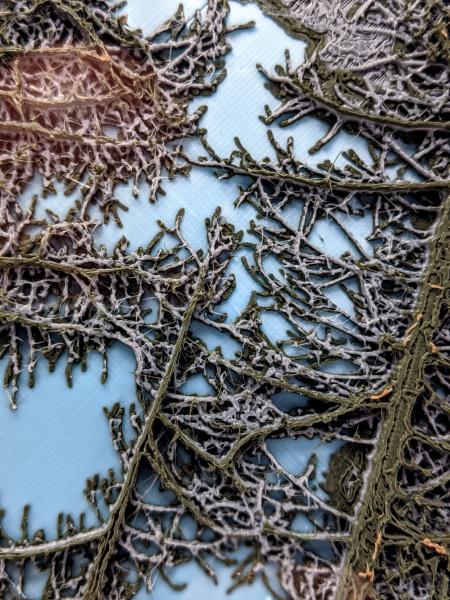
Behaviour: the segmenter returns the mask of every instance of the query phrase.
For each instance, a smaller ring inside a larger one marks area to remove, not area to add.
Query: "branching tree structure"
[[[80,218],[86,218],[93,203],[98,204],[107,217],[111,214],[118,220],[117,208],[123,208],[113,194],[118,182],[131,182],[135,196],[139,193],[139,182],[143,179],[150,183],[152,201],[161,189],[161,173],[164,168],[172,177],[178,171],[177,156],[181,139],[194,133],[202,110],[187,114],[187,103],[194,95],[211,93],[225,73],[220,58],[229,50],[224,19],[228,11],[225,2],[211,2],[204,18],[198,13],[188,28],[181,8],[173,18],[147,38],[126,27],[126,19],[118,14],[121,3],[68,1],[31,2],[4,1],[0,14],[1,44],[0,106],[2,145],[1,176],[1,239],[7,250],[11,244],[9,228],[18,211],[16,197],[33,176],[40,174],[44,191],[52,192],[56,181],[63,181],[67,194],[78,188],[81,195],[73,210]]]
[[[302,370],[312,364],[314,389],[328,388],[344,395],[349,390],[335,387],[335,374],[319,375],[320,366],[340,353],[339,377],[346,386],[360,384],[375,402],[384,401],[369,462],[358,465],[357,455],[350,460],[362,479],[351,532],[343,548],[334,586],[318,569],[301,567],[296,586],[297,597],[382,598],[445,598],[448,594],[448,531],[444,524],[448,510],[448,363],[436,340],[445,337],[449,269],[448,238],[449,183],[448,8],[441,2],[326,2],[260,1],[262,8],[294,34],[308,39],[305,63],[295,68],[287,52],[285,66],[278,66],[272,74],[261,69],[280,105],[274,111],[267,107],[264,122],[288,126],[309,114],[329,123],[328,132],[309,149],[313,155],[343,130],[366,142],[366,157],[352,149],[342,153],[341,160],[310,165],[296,159],[292,138],[284,149],[269,135],[276,158],[257,159],[251,156],[237,137],[237,148],[228,159],[222,159],[205,143],[208,154],[201,163],[218,168],[222,175],[247,174],[253,181],[242,192],[237,202],[252,202],[264,220],[253,228],[260,240],[256,247],[254,272],[273,301],[269,307],[284,315],[290,325],[289,338],[281,343],[286,355],[301,346]],[[322,218],[336,224],[348,239],[353,252],[335,257],[328,239],[321,248],[314,231]],[[359,213],[373,218],[372,248],[359,244],[347,217]],[[352,299],[354,316],[331,304],[326,290],[337,284]],[[276,275],[271,262],[263,259],[272,252],[279,264]],[[306,324],[312,319],[318,325],[311,333]],[[300,218],[293,221],[294,205]]]
[[[195,160],[180,151],[181,138],[197,132],[199,113],[187,114],[187,103],[192,94],[209,92],[221,78],[218,61],[228,48],[225,1],[212,0],[188,27],[181,12],[148,39],[130,30],[114,8],[102,1],[8,2],[0,14],[4,83],[0,93],[2,140],[0,344],[9,361],[4,379],[15,407],[25,375],[32,386],[37,361],[47,359],[50,369],[63,360],[69,386],[95,350],[104,356],[103,378],[107,377],[108,346],[121,343],[134,353],[137,400],[128,411],[118,404],[106,412],[123,473],[89,478],[84,491],[99,520],[94,529],[68,515],[58,517],[58,539],[48,540],[43,531],[29,532],[28,507],[24,512],[21,541],[0,532],[0,595],[22,599],[31,564],[48,575],[42,598],[131,599],[143,584],[151,590],[156,570],[169,582],[172,567],[193,560],[215,581],[212,558],[230,564],[233,551],[245,545],[249,554],[233,573],[236,587],[261,577],[274,597],[299,599],[446,598],[449,592],[449,305],[449,165],[448,10],[443,3],[259,0],[264,10],[309,43],[305,62],[297,68],[287,53],[286,64],[262,75],[281,105],[263,116],[266,123],[288,126],[310,114],[329,123],[329,131],[309,149],[313,155],[343,130],[364,141],[365,152],[348,149],[338,160],[306,163],[296,157],[293,138],[283,147],[270,132],[271,157],[253,158],[238,138],[231,157],[219,157],[201,132],[207,156]],[[122,239],[111,254],[96,244],[91,205],[119,218],[113,187],[120,181],[148,179],[155,199],[163,170],[187,173],[191,164],[216,170],[220,177],[247,176],[235,205],[251,204],[256,212],[247,240],[215,211],[206,223],[207,249],[199,252],[184,236],[181,213],[145,247],[132,252]],[[65,219],[35,216],[39,198],[25,209],[17,199],[36,172],[48,194],[55,178],[81,193]],[[292,474],[277,456],[276,446],[282,439],[337,443],[325,482],[321,483],[314,454],[302,473]],[[233,320],[226,315],[226,303],[235,291],[232,261],[242,247],[252,257],[243,261],[256,286],[247,307]],[[197,376],[208,382],[208,394],[186,391]],[[219,341],[232,338],[239,349],[231,359],[223,352]],[[283,322],[277,337],[265,325],[272,316]],[[203,327],[219,340],[214,350],[201,337]],[[346,248],[322,237],[324,224]]]

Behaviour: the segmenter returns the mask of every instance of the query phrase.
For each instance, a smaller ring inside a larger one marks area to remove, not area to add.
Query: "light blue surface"
[[[20,537],[20,521],[24,504],[31,504],[30,531],[43,527],[49,536],[55,536],[56,516],[59,511],[71,512],[76,518],[80,512],[89,509],[82,494],[86,479],[99,471],[104,474],[109,467],[119,468],[119,461],[113,449],[107,420],[102,411],[102,406],[110,406],[119,400],[125,406],[135,400],[134,369],[134,356],[122,347],[114,344],[109,354],[109,375],[105,384],[101,385],[102,357],[98,354],[90,354],[87,371],[83,373],[79,368],[74,370],[74,387],[69,389],[65,381],[64,366],[60,365],[52,375],[48,375],[46,362],[42,360],[36,371],[36,384],[32,391],[23,387],[18,410],[12,411],[3,391],[0,407],[0,505],[8,510],[4,522],[10,535]],[[96,524],[95,514],[87,510],[87,524]]]
[[[6,393],[0,389],[0,505],[7,510],[3,525],[12,536],[20,536],[20,520],[24,503],[31,503],[30,532],[43,526],[49,537],[55,534],[56,515],[60,510],[75,516],[88,509],[83,493],[86,478],[98,472],[105,473],[109,467],[118,468],[102,407],[118,401],[125,405],[134,400],[133,359],[121,347],[113,347],[110,356],[110,374],[105,386],[100,385],[101,357],[91,357],[87,373],[76,372],[73,390],[66,389],[62,363],[53,375],[47,376],[44,363],[38,369],[36,386],[32,391],[22,387],[17,412],[11,411]],[[212,97],[194,100],[192,109],[205,102],[209,108],[200,125],[208,129],[208,141],[221,154],[228,154],[234,147],[233,139],[237,132],[245,146],[258,157],[268,155],[267,128],[258,118],[265,104],[275,107],[277,102],[264,87],[264,80],[254,67],[257,61],[270,70],[276,62],[282,62],[285,48],[289,48],[294,63],[301,63],[305,44],[289,37],[254,5],[241,5],[233,1],[231,22],[257,21],[253,30],[232,34],[233,51],[226,57],[228,76]],[[122,214],[123,230],[112,224],[97,239],[110,247],[125,233],[134,249],[145,243],[156,233],[158,218],[171,225],[179,208],[185,207],[184,231],[191,244],[198,247],[205,246],[204,221],[220,205],[225,217],[239,229],[247,229],[254,210],[246,206],[237,209],[233,206],[239,180],[219,181],[212,173],[195,168],[188,179],[179,177],[164,184],[167,194],[155,205],[148,202],[148,190],[143,185],[138,200],[133,199],[129,188],[122,186],[117,196],[131,208]],[[175,595],[160,578],[150,596],[143,590],[136,598],[163,600],[223,599],[229,583],[229,571],[222,569],[219,573],[220,585],[216,587],[194,564],[179,568],[173,575],[175,581],[190,583],[186,590]],[[312,451],[319,455],[318,482],[327,468],[329,458],[339,445],[310,440],[302,446],[296,441],[276,441],[272,450],[285,467],[296,473],[304,467]],[[179,2],[171,0],[128,0],[129,23],[149,33],[174,12]],[[325,125],[312,118],[285,130],[273,126],[278,140],[285,141],[290,134],[295,137],[297,155],[310,160],[307,150],[325,131]],[[232,320],[246,305],[256,284],[241,264],[243,252],[232,261],[230,269],[236,276],[238,287],[224,308]],[[338,256],[349,247],[338,227],[324,220],[316,228],[314,242],[319,246],[330,245]],[[339,161],[340,152],[354,143],[352,136],[340,135],[323,151],[315,155],[315,160],[326,158]],[[253,586],[239,590],[229,597],[238,600],[270,600],[270,596],[258,579]],[[232,356],[239,345],[228,338],[221,341],[205,327],[199,326],[198,333],[212,349],[221,342],[226,356]],[[268,334],[276,340],[285,337],[286,326],[266,312],[264,325]],[[372,223],[358,217],[350,217],[346,224],[358,239],[364,240]],[[63,215],[72,201],[59,195],[48,199],[41,205]],[[187,392],[208,393],[208,383],[199,380],[186,382]],[[347,297],[338,290],[329,290],[334,300],[351,312],[352,308]],[[189,0],[185,3],[186,15],[203,6],[204,2]],[[198,151],[198,144],[189,141],[184,147],[194,156]],[[37,578],[29,597],[39,597],[39,583]],[[29,199],[36,189],[31,185],[23,200]],[[280,398],[279,403],[293,403],[292,398]],[[88,522],[93,523],[95,518],[89,513]]]
[[[198,565],[190,563],[179,567],[170,575],[174,583],[182,584],[186,583],[187,587],[182,591],[174,592],[167,583],[162,580],[156,573],[155,578],[155,585],[153,591],[149,592],[143,589],[135,596],[136,600],[227,600],[274,600],[272,596],[262,582],[260,577],[256,577],[252,584],[243,586],[231,593],[226,592],[235,583],[231,578],[232,569],[226,568],[216,561],[209,561],[217,573],[219,584],[215,585],[205,574]],[[232,556],[237,560],[242,561],[249,552],[244,547]]]

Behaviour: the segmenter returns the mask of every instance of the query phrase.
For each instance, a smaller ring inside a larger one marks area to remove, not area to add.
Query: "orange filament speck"
[[[448,555],[448,551],[447,550],[443,545],[436,543],[432,542],[429,538],[425,538],[421,541],[425,546],[433,550],[439,554],[442,555]]]
[[[358,573],[358,577],[362,578],[367,579],[372,583],[374,582],[375,574],[374,570],[373,569],[369,569],[368,565],[367,568],[365,572],[360,572]]]
[[[375,561],[379,553],[381,546],[382,536],[381,531],[378,531],[375,541],[374,549],[372,555],[372,561]]]
[[[390,394],[393,390],[392,386],[389,386],[377,394],[370,396],[370,399],[373,400],[379,400],[384,397]]]

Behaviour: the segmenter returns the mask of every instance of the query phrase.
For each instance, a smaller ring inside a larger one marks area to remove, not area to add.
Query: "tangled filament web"
[[[308,149],[313,157],[343,132],[364,143],[365,151],[348,148],[338,161],[301,161],[292,136],[283,146],[269,130],[271,157],[254,158],[238,137],[232,155],[223,158],[209,145],[207,131],[197,129],[202,110],[187,112],[192,96],[212,93],[226,73],[222,59],[230,48],[227,1],[212,0],[188,22],[181,10],[149,37],[130,29],[118,6],[104,0],[5,0],[0,11],[0,350],[7,360],[4,382],[13,408],[20,407],[22,383],[33,386],[38,361],[47,360],[50,370],[63,362],[68,385],[76,385],[75,367],[86,368],[91,351],[103,356],[102,381],[108,377],[108,350],[113,343],[129,348],[135,357],[136,400],[128,410],[118,404],[106,410],[114,448],[121,460],[121,474],[94,475],[86,481],[85,494],[98,519],[97,527],[85,527],[84,516],[58,515],[58,539],[48,540],[44,530],[30,531],[28,506],[24,509],[21,541],[0,530],[0,596],[7,598],[26,597],[25,589],[32,566],[46,574],[42,598],[131,599],[143,586],[152,591],[156,572],[177,590],[170,576],[176,566],[192,560],[215,582],[217,561],[230,565],[237,550],[247,547],[247,556],[234,567],[234,588],[261,578],[274,597],[299,599],[444,598],[448,592],[449,446],[449,164],[448,9],[443,2],[287,0],[257,0],[264,11],[292,33],[308,40],[306,59],[299,67],[287,52],[284,64],[260,70],[279,106],[265,109],[264,124],[287,127],[309,115],[327,123],[326,133]],[[111,252],[96,243],[98,209],[105,224],[111,216],[120,224],[120,210],[132,209],[115,198],[117,184],[128,183],[137,197],[145,180],[150,186],[150,201],[161,201],[163,176],[188,175],[191,168],[213,169],[222,179],[244,176],[235,207],[250,206],[257,218],[247,224],[245,239],[216,209],[205,223],[207,250],[197,250],[185,236],[182,211],[145,246],[133,251],[124,237]],[[320,479],[317,455],[312,454],[301,473],[292,474],[276,453],[278,443],[337,443],[325,480]],[[256,285],[247,306],[233,319],[225,313],[226,301],[237,293],[234,264],[245,248],[244,266]],[[43,209],[42,197],[57,192],[57,184],[77,197],[64,218]],[[348,246],[339,256],[319,233],[324,222],[331,223]],[[195,159],[182,151],[182,140],[195,134],[202,140],[206,155]],[[273,339],[264,324],[273,314],[284,321],[286,336]],[[20,195],[38,177],[42,191],[24,208]],[[185,384],[199,376],[208,383],[208,394],[188,393]],[[351,227],[360,219],[371,224],[362,241]],[[239,349],[229,358],[219,340],[232,339]],[[201,331],[212,332],[218,342],[212,349]]]

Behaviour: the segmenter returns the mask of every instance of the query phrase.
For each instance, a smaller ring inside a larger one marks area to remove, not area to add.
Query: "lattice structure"
[[[41,175],[43,189],[51,193],[57,180],[65,183],[67,194],[78,188],[81,196],[72,211],[82,219],[87,218],[92,204],[98,204],[107,217],[111,214],[119,221],[118,209],[123,207],[114,195],[116,183],[130,181],[135,195],[139,194],[139,182],[146,179],[150,184],[150,197],[153,201],[161,190],[161,173],[164,168],[172,178],[178,170],[177,159],[181,138],[194,134],[202,110],[187,114],[187,101],[195,95],[212,92],[224,74],[220,59],[230,49],[225,37],[224,19],[228,11],[224,2],[211,2],[204,18],[198,14],[188,29],[182,10],[152,35],[146,38],[126,27],[126,19],[118,15],[120,3],[113,6],[106,1],[36,2],[4,2],[0,14],[1,39],[0,92],[0,111],[2,140],[0,238],[7,252],[11,244],[11,228],[17,216],[16,197],[33,176]]]
[[[28,530],[28,507],[24,512],[22,541],[14,541],[2,530],[0,549],[0,593],[6,598],[22,597],[30,563],[48,574],[43,598],[130,599],[143,584],[151,590],[156,570],[169,582],[172,567],[193,559],[215,580],[211,557],[229,564],[231,552],[246,544],[250,553],[233,573],[236,587],[261,577],[274,596],[297,599],[442,598],[448,597],[449,367],[448,294],[449,268],[448,11],[443,3],[405,3],[260,0],[267,13],[309,41],[306,63],[296,68],[287,54],[285,66],[263,74],[281,106],[265,115],[265,122],[288,125],[309,114],[330,122],[329,132],[310,149],[313,154],[344,130],[366,141],[368,160],[350,148],[339,161],[305,164],[296,157],[293,139],[284,147],[269,133],[273,156],[263,159],[252,157],[237,137],[237,148],[228,159],[218,155],[201,134],[207,155],[196,160],[181,153],[180,139],[195,132],[199,113],[187,116],[187,102],[194,92],[209,92],[219,81],[207,78],[227,49],[226,2],[210,0],[204,16],[197,15],[188,29],[181,12],[149,39],[131,30],[106,2],[52,2],[10,2],[1,15],[4,88],[0,94],[4,133],[3,152],[0,342],[10,360],[6,375],[13,406],[26,370],[31,385],[37,360],[67,361],[67,382],[72,385],[74,365],[85,363],[91,350],[103,353],[106,378],[108,345],[118,342],[132,349],[136,359],[137,402],[127,411],[118,405],[107,411],[114,446],[121,458],[122,473],[88,479],[85,492],[99,519],[98,528],[86,528],[82,519],[59,516],[57,540]],[[93,202],[118,217],[113,188],[118,181],[149,179],[155,199],[164,166],[172,176],[192,166],[216,170],[221,177],[248,176],[235,204],[251,203],[258,218],[249,224],[249,242],[215,211],[206,224],[208,250],[201,253],[184,237],[181,214],[144,248],[132,253],[123,239],[111,254],[96,245],[89,209]],[[80,190],[81,197],[62,222],[53,215],[37,220],[34,205],[24,210],[17,196],[36,172],[48,193],[55,177]],[[273,451],[280,440],[338,441],[325,483],[320,484],[314,454],[302,474],[290,474]],[[226,317],[224,305],[235,289],[232,260],[243,247],[252,253],[244,265],[255,280],[255,290],[245,310],[234,320]],[[205,344],[198,327],[232,338],[240,348],[232,359]],[[346,252],[338,252],[320,235],[325,221],[345,239]],[[185,384],[195,376],[205,379],[211,391],[205,395],[185,392]],[[274,315],[285,323],[278,338],[267,332],[266,319]],[[363,239],[354,230],[361,222],[371,224]],[[36,98],[37,80],[43,97]]]

